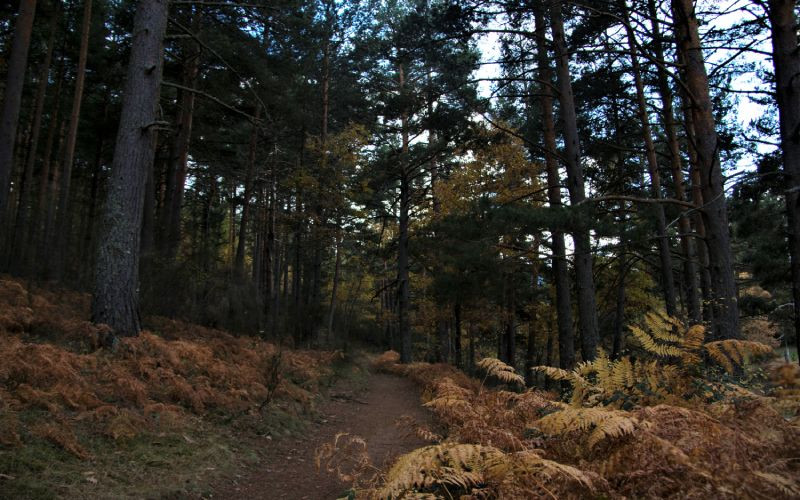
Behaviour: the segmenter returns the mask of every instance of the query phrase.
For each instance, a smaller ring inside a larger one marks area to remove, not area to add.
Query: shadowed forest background
[[[405,423],[421,441],[432,441],[372,475],[354,435],[317,448],[317,461],[348,480],[353,495],[399,498],[414,493],[473,498],[606,495],[610,496],[735,495],[800,497],[797,478],[798,336],[800,325],[800,72],[796,2],[785,0],[452,1],[419,0],[375,1],[24,0],[0,4],[0,420],[0,486],[16,497],[193,494],[227,491],[186,473],[212,466],[222,478],[253,457],[220,449],[260,450],[263,437],[298,431],[342,382],[357,394],[388,373],[417,383],[436,423]],[[136,477],[147,477],[148,459],[163,464],[163,479],[137,491]],[[118,477],[111,455],[122,448],[132,473]],[[642,456],[640,473],[619,466],[625,455]],[[161,439],[174,439],[168,447],[187,460],[160,456]],[[704,434],[704,449],[686,449],[693,431]],[[727,457],[710,465],[704,453]],[[88,460],[97,472],[79,472]]]

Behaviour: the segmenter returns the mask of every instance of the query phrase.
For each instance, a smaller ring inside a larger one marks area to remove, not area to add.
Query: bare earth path
[[[314,462],[315,450],[321,445],[332,441],[338,432],[346,432],[360,436],[366,440],[373,464],[384,466],[397,456],[427,444],[414,436],[409,436],[407,431],[396,426],[397,419],[407,414],[419,422],[430,422],[430,415],[420,404],[418,388],[409,380],[387,374],[370,374],[366,392],[352,394],[336,386],[331,393],[332,397],[320,407],[320,416],[303,436],[282,438],[265,442],[263,458],[258,465],[238,477],[220,482],[214,488],[213,498],[252,499],[295,499],[299,500],[334,499],[342,495],[349,487],[333,475],[317,471]]]

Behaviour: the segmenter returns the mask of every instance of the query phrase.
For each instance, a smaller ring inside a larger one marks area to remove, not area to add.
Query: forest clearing
[[[13,0],[0,8],[0,498],[508,499],[527,498],[800,498],[800,55],[797,2],[790,0],[247,0]]]

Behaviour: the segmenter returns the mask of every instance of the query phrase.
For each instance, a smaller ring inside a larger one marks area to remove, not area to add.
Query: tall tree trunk
[[[410,298],[409,281],[409,261],[408,257],[409,235],[410,187],[410,172],[405,164],[408,160],[409,144],[408,115],[404,112],[401,119],[402,139],[402,164],[400,168],[400,203],[399,226],[398,259],[398,319],[401,344],[401,363],[410,363],[412,359],[412,337],[408,314]],[[399,89],[401,96],[405,91],[405,80],[404,67],[402,63],[398,66]]]
[[[182,90],[179,94],[179,107],[176,126],[176,132],[172,145],[170,164],[167,170],[163,218],[160,222],[161,230],[160,240],[164,256],[169,260],[173,260],[178,252],[181,240],[181,214],[188,164],[188,153],[191,140],[194,112],[195,92]],[[183,66],[182,85],[193,90],[196,86],[199,67],[200,48],[195,41],[186,41],[182,49],[184,57]],[[200,28],[202,14],[198,7],[193,14],[192,23],[192,32],[197,33]]]
[[[108,324],[117,336],[139,335],[140,327],[138,304],[139,242],[142,222],[145,185],[148,171],[154,160],[154,125],[161,81],[163,57],[163,37],[166,29],[168,6],[166,0],[139,0],[134,21],[132,47],[123,94],[122,107],[103,221],[103,237],[100,241],[92,304],[92,322]]]
[[[50,33],[47,43],[46,53],[39,72],[36,92],[33,118],[31,128],[31,134],[30,146],[25,165],[22,184],[20,192],[14,232],[14,244],[12,254],[12,262],[17,264],[23,273],[28,273],[31,255],[28,250],[30,227],[31,194],[38,148],[39,144],[44,107],[57,28],[57,21],[59,17],[56,12],[51,12],[48,27]]]
[[[16,138],[30,42],[37,1],[33,0],[20,0],[19,13],[15,25],[14,34],[7,66],[7,74],[3,97],[2,110],[0,117],[0,226],[4,226],[6,222],[6,213],[10,192],[10,186],[12,171],[14,163],[14,151]],[[4,249],[5,239],[0,236],[0,250]],[[9,234],[4,229],[2,234]]]
[[[800,345],[800,54],[798,50],[797,21],[795,14],[796,1],[792,0],[769,0],[769,16],[772,34],[773,56],[776,84],[776,97],[780,120],[781,145],[784,173],[787,182],[786,201],[788,228],[788,238],[791,260],[792,289],[794,304],[794,318],[796,345]]]
[[[627,265],[624,257],[622,254],[619,258],[619,266],[617,288],[615,313],[614,320],[614,329],[612,349],[611,359],[617,359],[620,357],[623,346],[623,340],[625,328],[626,283]]]
[[[684,103],[683,107],[689,160],[692,201],[697,208],[693,216],[698,242],[696,247],[698,259],[700,266],[700,286],[703,302],[702,313],[703,321],[710,325],[714,324],[713,297],[712,282],[711,278],[708,247],[706,243],[706,235],[705,224],[700,210],[704,204],[698,160],[695,145],[693,119],[688,97],[684,95],[683,99]]]
[[[154,241],[155,201],[155,192],[154,165],[160,161],[160,157],[158,160],[154,160],[152,164],[148,166],[146,178],[145,189],[140,247],[142,266],[146,276],[152,260],[151,255]],[[156,158],[159,156],[159,149],[157,144],[154,146]],[[153,141],[158,142],[158,136]]]
[[[554,347],[553,336],[550,332],[552,329],[552,323],[547,335],[547,340],[545,350],[545,366],[552,366],[553,361],[552,360],[554,351]],[[544,384],[544,389],[548,391],[553,383],[549,377],[545,377]]]
[[[567,51],[560,1],[550,7],[554,47],[556,54],[556,69],[561,116],[563,124],[564,148],[565,163],[568,177],[568,188],[572,205],[578,205],[586,199],[576,114],[569,64],[569,55]],[[575,265],[581,337],[581,351],[584,362],[595,359],[599,336],[599,332],[594,282],[592,265],[593,261],[589,228],[579,227],[574,230],[573,235],[575,250]]]
[[[637,45],[634,32],[628,16],[627,1],[623,7],[625,26],[627,34],[630,53],[631,64],[636,92],[639,117],[641,124],[651,186],[652,197],[657,200],[662,200],[659,168],[647,107],[647,102],[637,52]],[[661,282],[667,314],[674,317],[677,313],[676,294],[673,274],[669,240],[666,230],[665,206],[661,203],[656,203],[654,208],[656,216],[656,230],[658,242],[658,251],[660,260]]]
[[[506,319],[504,340],[505,344],[504,349],[507,364],[513,367],[516,367],[516,330],[517,326],[516,317],[516,294],[513,282],[510,278],[508,282],[506,310]]]
[[[341,256],[341,236],[337,227],[335,246],[334,272],[332,280],[332,286],[327,325],[328,341],[331,342],[334,338],[333,330],[335,309],[336,309],[336,297],[338,290],[340,278]]]
[[[53,168],[52,154],[54,147],[58,150],[56,143],[60,135],[59,128],[61,101],[61,92],[63,84],[65,68],[63,50],[58,64],[56,86],[52,102],[47,135],[45,141],[45,147],[42,157],[42,166],[39,176],[32,231],[29,244],[34,251],[34,255],[39,264],[35,272],[43,273],[45,268],[42,264],[45,258],[41,248],[46,246],[43,242],[48,241],[44,226],[46,222],[49,202],[52,198],[51,193],[51,178],[54,174]]]
[[[273,159],[267,196],[266,219],[266,240],[264,244],[263,277],[265,284],[265,311],[270,321],[275,312],[272,310],[273,298],[276,294],[274,262],[278,260],[278,254],[276,246],[275,228],[276,212],[276,201],[274,185],[274,172],[276,159]]]
[[[682,57],[684,78],[692,112],[696,149],[705,205],[701,211],[706,229],[706,240],[709,253],[710,271],[714,296],[714,330],[716,338],[736,338],[740,336],[736,285],[734,275],[724,183],[720,162],[718,139],[697,20],[693,0],[672,0],[672,6],[678,50]]]
[[[42,236],[38,243],[38,253],[42,268],[43,275],[50,277],[53,271],[52,246],[49,244],[53,230],[57,206],[55,197],[58,192],[58,188],[61,164],[59,158],[63,158],[63,153],[65,141],[65,133],[67,124],[67,120],[62,120],[58,133],[58,145],[55,157],[51,158],[50,164],[50,168],[52,175],[50,182],[48,182],[46,199],[48,200],[43,227]]]
[[[260,105],[256,105],[255,119],[251,133],[248,158],[248,162],[245,183],[244,197],[239,232],[239,237],[236,250],[235,263],[235,268],[238,276],[244,276],[244,262],[247,227],[249,222],[249,218],[253,185],[255,177],[256,153],[258,142],[258,126],[257,122],[260,118],[261,109]]]
[[[674,97],[670,86],[667,71],[659,64],[656,69],[658,84],[658,88],[662,105],[662,119],[670,155],[670,166],[675,188],[675,196],[678,200],[687,201],[681,154],[673,103]],[[683,277],[688,317],[692,323],[699,323],[701,319],[700,299],[698,289],[695,243],[693,238],[690,218],[683,212],[678,219],[680,232],[681,250],[683,261]],[[665,62],[664,50],[657,8],[655,0],[648,0],[648,5],[651,22],[653,38],[653,49],[657,60]]]
[[[94,241],[96,234],[96,223],[98,200],[98,196],[104,156],[104,150],[107,138],[108,129],[105,125],[107,121],[110,107],[110,91],[107,91],[104,96],[103,103],[102,126],[98,129],[98,133],[95,139],[95,156],[88,196],[89,202],[87,209],[86,223],[84,225],[84,241],[82,254],[87,256],[87,261],[84,262],[82,267],[88,275],[87,279],[91,279],[91,275],[94,265]]]
[[[292,292],[293,312],[294,316],[293,321],[294,327],[293,331],[295,346],[299,347],[302,341],[304,318],[303,314],[302,291],[302,248],[303,244],[302,231],[302,205],[299,194],[295,200],[295,210],[296,224],[293,241],[293,245],[294,257],[292,267]]]
[[[532,368],[537,365],[535,361],[536,351],[536,334],[539,320],[535,304],[531,309],[531,317],[528,323],[528,335],[525,360],[525,369],[524,373],[527,387],[532,387],[536,381],[536,375]],[[538,257],[534,257],[532,269],[532,282],[533,296],[536,297],[539,292],[540,261]],[[535,254],[538,254],[540,243],[540,235],[534,237],[533,249]]]
[[[545,160],[548,190],[548,201],[551,207],[562,208],[562,202],[558,164],[555,154],[557,150],[553,102],[552,72],[549,61],[546,36],[546,24],[540,2],[535,2],[536,39],[540,86],[539,86],[543,136],[545,149]],[[559,353],[559,366],[563,369],[571,370],[575,363],[575,355],[573,321],[568,264],[566,257],[566,248],[563,232],[553,227],[551,231],[553,281],[556,289],[556,304]]]
[[[57,218],[58,222],[56,233],[57,240],[55,247],[58,258],[55,268],[60,278],[64,266],[71,224],[71,214],[69,210],[69,202],[72,172],[84,87],[88,50],[89,37],[91,26],[92,0],[84,0],[84,4],[80,48],[74,88],[72,108],[65,146],[64,157],[62,168]]]
[[[450,356],[450,338],[448,324],[446,318],[439,317],[436,321],[436,361],[442,363],[448,363]],[[443,314],[440,309],[437,314]]]
[[[476,361],[476,355],[475,342],[477,326],[474,323],[470,322],[468,329],[469,340],[469,344],[467,364],[468,373],[474,373],[475,369]]]
[[[454,306],[454,321],[453,325],[454,353],[454,361],[457,368],[462,368],[462,353],[461,330],[462,326],[461,309],[461,304],[457,301]]]

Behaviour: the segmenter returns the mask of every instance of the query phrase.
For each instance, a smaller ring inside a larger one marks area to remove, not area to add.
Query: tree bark
[[[176,132],[172,145],[171,158],[166,181],[163,219],[160,223],[161,229],[160,241],[164,256],[169,260],[174,260],[180,246],[181,238],[181,214],[188,164],[188,155],[191,139],[194,113],[195,93],[190,91],[181,91],[179,95],[179,107],[176,126]],[[184,87],[195,89],[199,67],[200,48],[194,40],[186,42],[183,48],[184,56],[182,82]],[[195,9],[192,20],[192,32],[197,33],[200,28],[201,14],[200,9]]]
[[[57,146],[56,157],[51,158],[50,163],[50,169],[52,172],[51,180],[47,183],[46,198],[49,201],[46,206],[41,237],[38,243],[38,255],[41,262],[42,270],[45,275],[50,274],[52,270],[52,249],[49,243],[51,239],[52,231],[54,224],[57,205],[55,197],[58,192],[58,188],[61,163],[58,158],[61,157],[65,140],[65,132],[67,124],[67,120],[62,120],[58,130]]]
[[[510,278],[508,282],[506,310],[506,319],[504,340],[505,344],[504,349],[507,364],[513,367],[516,367],[516,330],[517,326],[516,317],[516,295],[514,285]]]
[[[695,146],[701,180],[701,188],[705,204],[701,212],[705,226],[714,301],[714,333],[717,338],[736,338],[740,336],[736,285],[733,267],[726,200],[719,154],[719,146],[708,81],[693,0],[672,0],[672,6],[678,50],[681,56],[684,77],[693,119]]]
[[[668,74],[662,66],[658,65],[656,69],[658,84],[658,88],[662,105],[662,119],[670,155],[670,164],[675,190],[675,198],[682,201],[687,201],[684,179],[682,161],[673,104],[674,96],[668,80]],[[688,317],[692,323],[699,323],[701,319],[701,309],[698,288],[696,258],[696,246],[693,238],[690,218],[683,212],[678,219],[680,232],[681,250],[683,258],[683,277]],[[655,0],[648,1],[653,37],[653,49],[657,60],[662,61],[666,63],[658,14]]]
[[[469,343],[468,356],[467,363],[468,373],[474,373],[475,369],[476,361],[476,355],[475,342],[477,326],[470,322],[468,329],[469,339]]]
[[[244,197],[235,259],[235,268],[238,276],[244,276],[244,262],[247,227],[249,220],[252,192],[255,175],[256,153],[258,142],[258,126],[254,121],[251,133],[248,158],[248,162],[245,182]],[[261,109],[260,105],[256,105],[255,120],[260,118]]]
[[[539,320],[535,304],[531,309],[531,317],[528,323],[528,336],[527,340],[524,373],[527,387],[532,387],[536,382],[536,374],[532,369],[536,364],[535,358],[536,356],[536,336]],[[534,298],[539,294],[540,260],[536,257],[533,261],[532,272],[532,286],[534,293]],[[538,252],[540,244],[540,235],[535,235],[533,247],[534,252]]]
[[[138,293],[139,248],[147,172],[154,160],[154,126],[161,82],[163,57],[163,37],[166,29],[168,5],[166,0],[139,0],[135,16],[132,47],[123,94],[122,107],[103,220],[103,236],[99,245],[92,304],[92,320],[96,323],[104,323],[110,326],[116,336],[136,336],[140,330]]]
[[[412,337],[408,314],[410,298],[409,281],[409,261],[408,257],[409,237],[410,186],[410,178],[407,167],[404,163],[400,168],[400,203],[399,226],[398,259],[398,319],[401,344],[401,363],[410,363],[412,359]],[[401,120],[402,146],[402,162],[408,161],[409,141],[408,118],[407,113],[403,112]],[[398,66],[399,90],[402,95],[405,90],[405,80],[404,67],[402,63]]]
[[[42,157],[42,166],[38,182],[32,231],[29,244],[33,250],[34,255],[39,264],[34,271],[42,274],[45,270],[43,249],[47,240],[47,234],[45,228],[49,204],[48,200],[52,200],[51,191],[53,187],[51,179],[55,174],[53,167],[56,163],[51,159],[54,147],[58,150],[57,140],[61,136],[59,127],[60,115],[61,94],[64,78],[64,57],[63,52],[60,57],[55,91],[53,97],[51,115],[47,118],[49,122],[47,136],[45,140],[45,147]]]
[[[623,346],[624,333],[625,329],[625,314],[626,292],[626,276],[628,269],[624,257],[620,255],[619,260],[619,267],[617,288],[615,314],[614,319],[614,332],[611,359],[619,359]]]
[[[627,14],[627,5],[623,5],[624,18],[630,52],[631,67],[636,91],[638,112],[641,124],[653,200],[658,200],[662,199],[659,168],[647,107],[647,102],[636,47],[635,35]],[[660,262],[661,282],[667,314],[674,317],[677,313],[676,293],[672,269],[672,262],[669,239],[666,230],[666,222],[665,209],[663,203],[656,203],[654,209],[656,213],[656,229]]]
[[[557,150],[553,102],[552,72],[548,55],[545,18],[541,8],[541,4],[537,2],[535,6],[536,39],[540,86],[539,88],[542,123],[542,131],[545,149],[545,160],[548,190],[548,201],[551,207],[562,208],[562,202],[558,162],[554,152]],[[566,246],[563,232],[555,228],[551,228],[552,257],[551,262],[556,295],[556,305],[559,351],[559,365],[562,369],[571,370],[575,363],[575,355],[573,321],[568,264],[566,257]]]
[[[704,204],[698,161],[695,145],[693,121],[689,99],[684,93],[683,100],[684,115],[690,171],[692,201],[697,209],[694,213],[693,218],[696,233],[699,241],[696,247],[700,273],[700,288],[703,301],[702,308],[703,321],[710,325],[714,324],[713,298],[712,283],[710,271],[708,247],[706,243],[706,234],[705,225],[700,209]]]
[[[14,159],[14,151],[16,138],[30,42],[37,1],[33,0],[20,0],[19,12],[15,25],[14,34],[7,66],[7,74],[3,97],[2,110],[0,117],[0,227],[6,223],[6,213],[10,192],[10,185]],[[0,236],[0,249],[4,248],[4,238]]]
[[[72,170],[83,96],[88,50],[89,37],[91,26],[92,0],[84,0],[84,4],[80,48],[74,88],[72,108],[66,140],[61,176],[61,183],[57,216],[56,242],[55,247],[58,258],[55,268],[60,277],[62,273],[66,255],[71,223],[71,215],[69,211],[69,204]]]
[[[454,352],[454,361],[457,368],[462,368],[462,353],[461,330],[462,326],[461,309],[461,305],[459,301],[454,306],[454,322],[453,326]]]
[[[800,345],[800,54],[798,50],[797,23],[794,0],[769,0],[769,16],[772,34],[773,56],[776,84],[776,98],[779,112],[782,156],[784,173],[786,180],[786,204],[788,227],[788,240],[790,251],[791,263],[792,290],[794,305],[794,318],[796,345]]]
[[[25,165],[22,184],[19,199],[14,232],[14,241],[12,253],[12,263],[16,263],[24,274],[28,274],[31,257],[28,248],[30,231],[31,193],[32,195],[34,172],[41,131],[43,113],[57,28],[57,21],[59,17],[55,11],[50,16],[48,27],[50,34],[48,38],[45,56],[41,64],[37,85],[31,132],[30,146]],[[47,162],[46,158],[43,163]]]
[[[550,10],[554,45],[556,54],[556,69],[561,116],[563,124],[564,151],[571,205],[578,205],[586,199],[576,114],[569,64],[569,55],[567,51],[560,1],[552,5]],[[593,272],[593,262],[589,228],[577,227],[573,233],[575,252],[574,261],[576,277],[581,338],[581,351],[584,362],[595,359],[599,336],[599,332]]]
[[[293,245],[294,257],[292,267],[292,296],[294,319],[294,336],[295,346],[299,347],[302,342],[304,320],[302,296],[302,248],[303,244],[302,231],[302,205],[299,193],[295,200],[295,228],[293,240]]]

